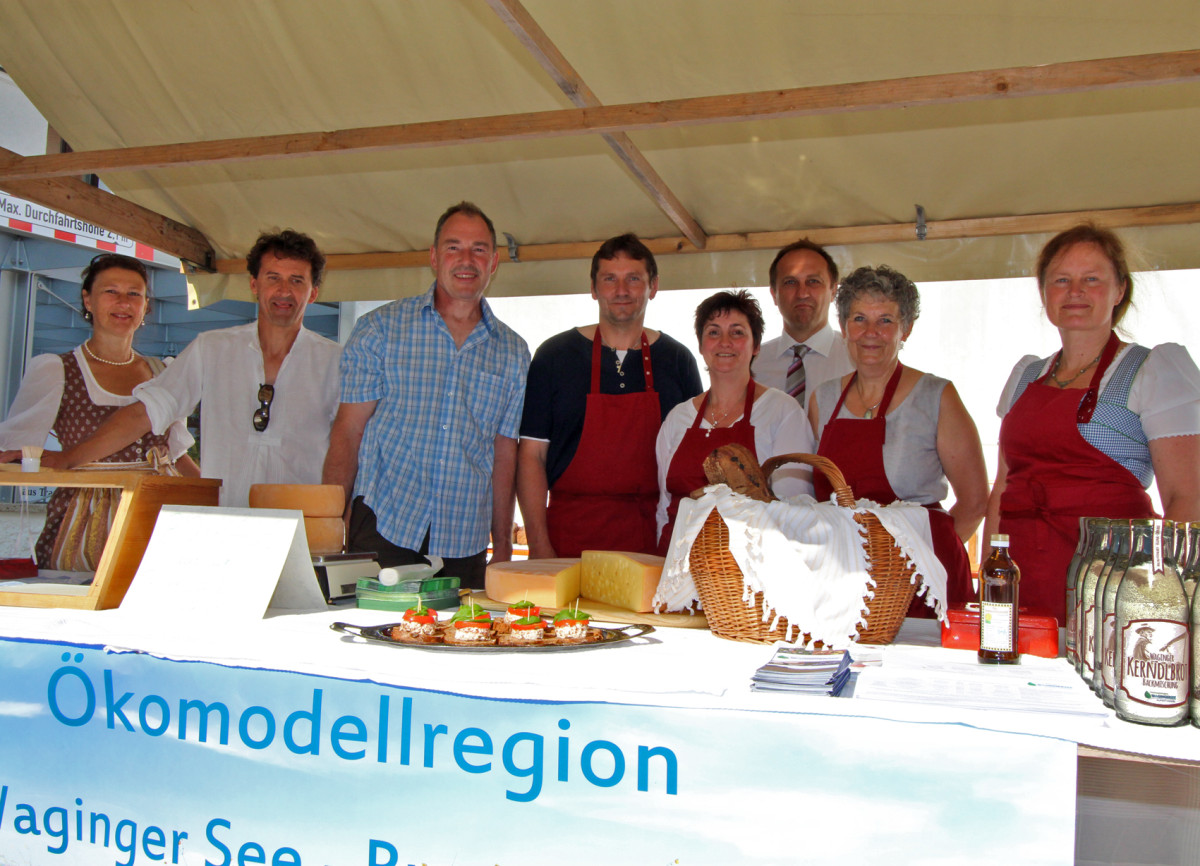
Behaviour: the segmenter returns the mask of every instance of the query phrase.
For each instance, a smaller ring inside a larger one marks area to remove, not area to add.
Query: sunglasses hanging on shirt
[[[267,429],[270,419],[270,409],[274,396],[274,387],[270,384],[262,384],[259,388],[257,398],[260,404],[259,408],[254,411],[252,418],[252,423],[254,430],[261,433]]]

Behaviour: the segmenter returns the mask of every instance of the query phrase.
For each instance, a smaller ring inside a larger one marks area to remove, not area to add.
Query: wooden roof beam
[[[551,77],[566,96],[578,107],[599,107],[602,103],[555,44],[519,0],[486,0],[489,6]],[[601,136],[658,207],[696,248],[705,248],[706,233],[625,132],[605,133]]]
[[[0,179],[0,187],[13,195],[29,200],[149,245],[177,257],[201,269],[210,270],[216,257],[213,248],[205,236],[198,230],[85,183],[75,177],[54,177],[28,180]],[[0,147],[0,158],[21,157]]]
[[[1043,65],[703,97],[353,129],[85,151],[39,156],[0,155],[0,180],[30,179],[164,167],[306,157],[322,154],[411,149],[592,134],[606,134],[658,128],[936,105],[1200,81],[1200,49]]]
[[[941,240],[1059,232],[1084,221],[1092,221],[1102,226],[1114,228],[1200,223],[1200,202],[1180,204],[997,217],[934,221],[927,221],[927,240]],[[807,238],[822,245],[839,246],[875,243],[918,242],[916,223],[892,223],[873,225],[819,228],[737,234],[710,235],[705,249],[700,250],[683,237],[642,239],[656,256],[666,255],[778,249],[800,238]],[[388,268],[428,268],[430,255],[426,249],[417,251],[327,255],[327,270],[362,270]],[[520,247],[520,262],[591,259],[602,240],[524,245]],[[245,259],[220,259],[215,264],[218,273],[246,273]],[[501,262],[511,261],[502,245],[499,250]]]

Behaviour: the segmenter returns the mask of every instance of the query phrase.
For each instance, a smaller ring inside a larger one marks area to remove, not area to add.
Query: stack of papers
[[[862,671],[857,678],[854,698],[901,701],[974,709],[1012,712],[1057,714],[1073,717],[1106,718],[1110,712],[1064,660],[1022,655],[1020,665],[991,665],[978,663],[975,653],[959,652],[949,655],[922,647],[893,646],[887,654],[883,666]]]
[[[787,646],[778,646],[769,661],[758,669],[752,678],[751,689],[757,690],[783,691],[810,694],[838,696],[850,678],[851,657],[847,651],[807,651],[802,648]]]

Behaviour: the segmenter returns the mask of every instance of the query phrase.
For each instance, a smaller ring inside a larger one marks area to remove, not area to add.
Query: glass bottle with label
[[[1200,604],[1195,597],[1200,593],[1194,593],[1191,601],[1190,616],[1190,634],[1192,669],[1191,674],[1191,689],[1189,697],[1189,708],[1193,727],[1200,727],[1200,662]],[[1190,526],[1197,526],[1194,521]]]
[[[1082,636],[1083,626],[1081,614],[1085,607],[1083,596],[1084,586],[1090,568],[1096,563],[1097,568],[1102,567],[1108,552],[1108,518],[1085,518],[1087,546],[1079,565],[1075,586],[1073,605],[1068,606],[1067,611],[1066,637],[1068,648],[1074,645],[1074,653],[1067,656],[1078,672],[1081,668]]]
[[[1192,521],[1186,524],[1188,537],[1187,554],[1186,559],[1177,563],[1179,565],[1186,595],[1191,605],[1197,584],[1200,580],[1200,521]],[[1179,526],[1185,525],[1180,521]]]
[[[1182,578],[1183,571],[1188,559],[1189,544],[1188,535],[1188,523],[1184,521],[1173,522],[1174,528],[1174,558],[1179,572]]]
[[[1117,550],[1121,554],[1113,560],[1111,568],[1098,580],[1096,600],[1096,627],[1094,690],[1107,706],[1112,707],[1114,703],[1115,661],[1115,626],[1116,598],[1120,583],[1128,567],[1132,544],[1132,521],[1123,521],[1130,529],[1128,535],[1122,531]],[[1163,537],[1164,548],[1173,548],[1173,533],[1167,531]]]
[[[1134,539],[1129,562],[1116,597],[1116,658],[1115,707],[1118,718],[1145,724],[1173,726],[1187,721],[1190,685],[1190,644],[1188,640],[1189,613],[1184,590],[1173,556],[1172,528],[1170,521],[1156,520],[1132,520]]]
[[[980,645],[977,658],[981,663],[998,664],[1016,664],[1020,662],[1019,645],[1019,569],[1009,555],[1009,537],[1005,534],[994,534],[991,539],[991,553],[980,569]]]
[[[1079,591],[1078,648],[1079,656],[1078,671],[1086,683],[1092,684],[1095,667],[1095,601],[1097,584],[1111,566],[1114,557],[1117,538],[1123,528],[1127,531],[1127,521],[1107,521],[1104,534],[1098,547],[1096,556],[1089,564]]]
[[[1068,662],[1075,664],[1076,659],[1077,591],[1080,575],[1088,557],[1090,542],[1089,518],[1080,518],[1080,530],[1078,543],[1067,570],[1066,595],[1065,651]]]

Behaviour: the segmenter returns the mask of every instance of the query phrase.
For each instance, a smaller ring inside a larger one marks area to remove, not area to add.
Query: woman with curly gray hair
[[[810,399],[809,416],[819,443],[817,453],[834,461],[857,496],[885,504],[902,499],[928,507],[934,549],[947,572],[948,603],[961,604],[973,599],[970,566],[963,542],[973,534],[985,512],[988,495],[985,464],[977,429],[951,382],[900,364],[899,352],[920,313],[919,292],[910,279],[886,265],[859,268],[841,282],[835,300],[841,329],[855,372],[820,385]],[[819,472],[814,480],[818,500],[827,501],[833,490]],[[919,598],[914,600],[909,616],[932,615]],[[956,500],[948,512],[940,506],[950,488]]]

